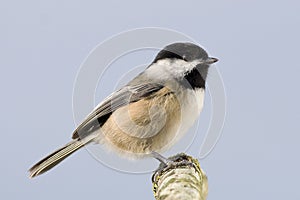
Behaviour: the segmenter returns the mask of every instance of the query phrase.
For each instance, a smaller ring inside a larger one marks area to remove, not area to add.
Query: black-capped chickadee
[[[37,176],[51,169],[67,157],[85,145],[91,143],[100,143],[126,157],[135,157],[140,158],[152,155],[158,155],[171,147],[192,125],[199,115],[202,109],[204,101],[205,82],[210,65],[218,61],[218,59],[209,57],[205,50],[194,44],[190,43],[175,43],[167,46],[162,50],[158,54],[152,63],[141,73],[119,90],[113,93],[97,106],[76,129],[73,134],[72,141],[35,164],[29,171],[31,177]]]

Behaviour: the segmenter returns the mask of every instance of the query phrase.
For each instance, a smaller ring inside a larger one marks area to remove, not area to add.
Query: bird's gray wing
[[[87,117],[75,130],[72,135],[72,139],[76,139],[80,137],[81,139],[85,137],[101,127],[114,111],[123,106],[127,105],[132,102],[136,102],[143,98],[144,98],[158,91],[163,88],[163,85],[154,83],[145,83],[137,85],[131,86],[126,86],[114,93],[109,96],[92,111]]]

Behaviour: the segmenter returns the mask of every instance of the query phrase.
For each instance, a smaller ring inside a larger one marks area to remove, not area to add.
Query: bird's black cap
[[[211,63],[207,63],[210,64],[217,61],[217,59],[211,58],[209,58],[207,52],[202,48],[192,43],[174,43],[167,46],[157,54],[156,58],[154,59],[153,63],[157,62],[159,60],[169,58],[169,59],[173,59],[177,58],[178,59],[182,59],[186,61],[192,61],[198,59],[206,60],[210,60]]]

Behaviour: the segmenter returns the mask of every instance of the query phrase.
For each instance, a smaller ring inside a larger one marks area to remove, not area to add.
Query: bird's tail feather
[[[70,155],[85,145],[91,142],[93,138],[85,138],[82,140],[79,139],[72,141],[61,148],[52,153],[43,159],[41,160],[29,169],[30,177],[31,178],[32,178],[41,174],[51,169],[62,161]]]

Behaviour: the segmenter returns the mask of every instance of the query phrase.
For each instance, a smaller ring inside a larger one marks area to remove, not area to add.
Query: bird
[[[197,119],[203,109],[206,83],[209,67],[219,59],[208,56],[207,52],[200,46],[189,42],[176,42],[166,46],[160,50],[152,62],[146,68],[146,69],[118,90],[114,92],[97,105],[89,115],[77,126],[72,135],[72,141],[55,151],[38,162],[29,169],[29,175],[31,179],[51,169],[76,151],[84,146],[92,143],[97,144],[101,144],[121,156],[127,158],[140,159],[151,156],[161,161],[165,158],[161,154],[170,148],[180,140]]]

